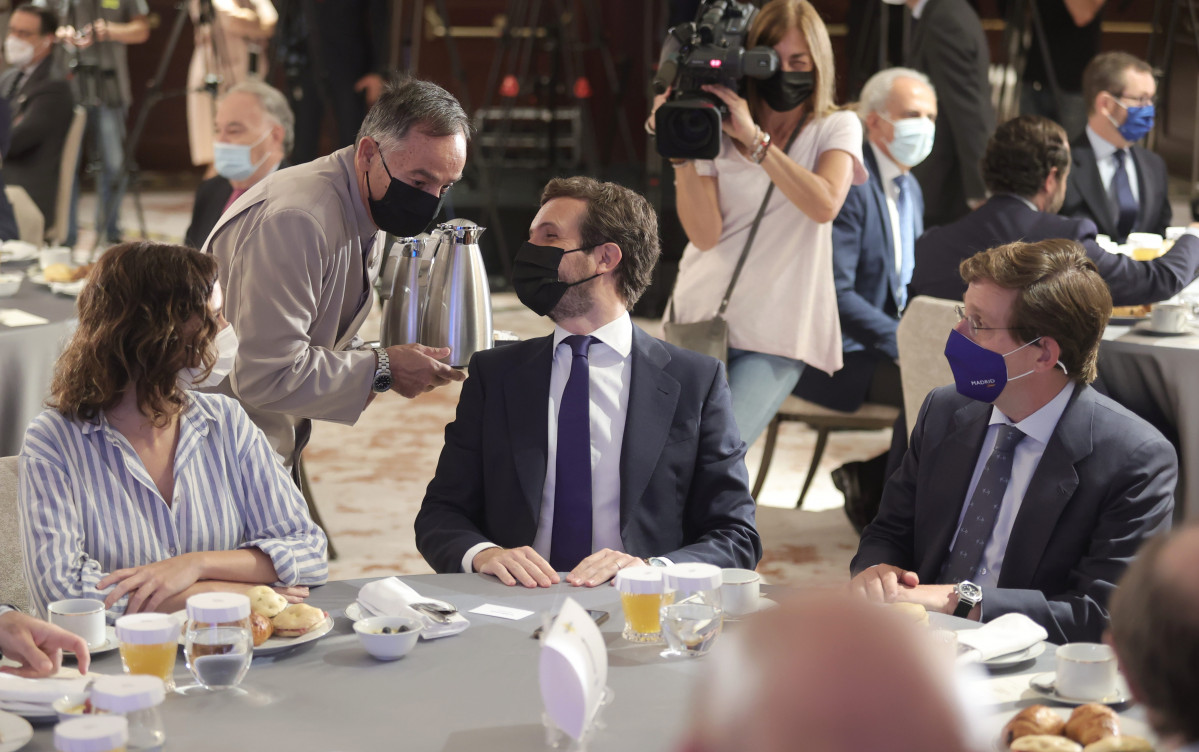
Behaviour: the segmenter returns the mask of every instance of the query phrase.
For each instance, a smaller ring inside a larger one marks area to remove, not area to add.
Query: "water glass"
[[[696,657],[704,655],[711,647],[722,630],[722,612],[719,607],[700,602],[681,602],[663,606],[661,610],[661,621],[662,633],[669,648],[661,654],[667,657],[685,656]]]
[[[199,684],[206,689],[215,690],[232,688],[239,685],[250,665],[253,655],[253,639],[250,621],[250,600],[245,595],[230,593],[207,593],[191,596],[187,601],[188,620],[185,635],[185,655],[188,668]]]

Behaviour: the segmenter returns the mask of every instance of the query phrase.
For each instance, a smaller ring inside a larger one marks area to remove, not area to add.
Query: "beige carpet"
[[[459,389],[456,384],[411,401],[390,393],[376,400],[354,427],[317,423],[306,457],[314,494],[331,538],[339,548],[340,559],[331,565],[332,579],[431,572],[414,547],[413,521],[441,449],[444,427],[453,417]],[[814,448],[815,433],[791,422],[783,426],[769,476],[759,500],[758,523],[766,553],[759,567],[767,582],[799,584],[836,583],[847,579],[848,563],[856,548],[856,536],[842,512],[842,496],[832,485],[828,472],[844,462],[869,458],[887,449],[889,431],[833,433],[802,511],[793,508]],[[151,190],[142,195],[149,235],[155,239],[179,243],[190,219],[191,193],[176,190]],[[494,301],[496,327],[527,337],[548,333],[551,324],[523,308],[512,294],[498,294]],[[81,247],[94,237],[88,224],[94,210],[93,195],[85,194],[81,201]],[[121,209],[125,232],[134,237],[138,227],[130,199]],[[759,440],[746,458],[752,479],[757,470],[763,442]],[[368,339],[378,331],[377,311],[363,330]],[[652,334],[659,330],[657,321],[637,321]]]

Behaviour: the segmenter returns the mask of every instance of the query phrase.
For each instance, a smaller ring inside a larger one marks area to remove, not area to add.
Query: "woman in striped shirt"
[[[177,610],[194,592],[243,591],[257,584],[272,584],[294,603],[327,579],[326,535],[310,518],[302,497],[280,464],[265,437],[235,400],[189,389],[218,382],[231,365],[237,341],[221,313],[222,299],[215,258],[183,247],[132,242],[109,249],[98,262],[78,300],[79,328],[57,363],[49,406],[28,428],[20,457],[20,516],[26,575],[36,605],[44,615],[47,604],[71,596],[103,599],[111,613]]]

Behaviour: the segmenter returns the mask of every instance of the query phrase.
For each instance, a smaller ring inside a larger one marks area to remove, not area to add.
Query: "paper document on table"
[[[485,604],[468,611],[472,613],[512,620],[519,620],[531,615],[535,612],[534,611],[492,604]]]
[[[980,682],[991,695],[995,704],[1002,704],[1015,702],[1028,698],[1032,698],[1036,696],[1030,688],[1029,682],[1036,672],[1010,675],[992,676],[985,679]]]
[[[608,664],[606,647],[600,630],[584,608],[571,598],[567,598],[543,641],[539,662],[539,673],[541,694],[547,713],[556,725],[573,739],[579,739],[591,724],[605,692]]]
[[[11,327],[16,327],[47,324],[49,320],[43,317],[18,309],[0,309],[0,325]]]

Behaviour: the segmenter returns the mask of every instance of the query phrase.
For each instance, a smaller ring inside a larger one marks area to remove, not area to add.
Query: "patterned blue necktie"
[[[589,379],[588,349],[595,338],[582,335],[570,335],[562,341],[572,348],[572,365],[559,407],[557,430],[555,492],[550,554],[550,564],[557,572],[569,572],[592,552],[592,504]]]
[[[1024,438],[1025,434],[1013,425],[1000,425],[995,446],[985,465],[961,523],[954,546],[939,578],[940,583],[956,584],[973,577],[980,562],[987,543],[990,538],[1011,476],[1016,445]]]
[[[1112,239],[1118,242],[1124,242],[1134,226],[1138,211],[1138,205],[1133,195],[1130,182],[1125,163],[1126,153],[1125,149],[1117,149],[1114,154],[1116,166],[1112,181],[1112,192],[1114,196],[1118,215],[1117,226],[1117,237]]]
[[[914,246],[916,238],[922,233],[922,218],[917,216],[912,195],[914,178],[907,172],[896,177],[894,181],[898,189],[897,202],[897,211],[899,219],[899,233],[902,258],[898,271],[899,283],[897,302],[900,312],[906,307],[907,287],[911,280],[914,267]]]

